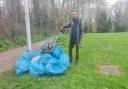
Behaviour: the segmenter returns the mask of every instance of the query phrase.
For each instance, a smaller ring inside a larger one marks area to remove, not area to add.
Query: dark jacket
[[[71,30],[70,37],[73,38],[77,39],[76,38],[79,40],[80,40],[83,34],[82,23],[81,19],[79,18],[76,19],[72,21],[72,22],[67,25],[64,25],[63,28],[67,28],[71,27]]]

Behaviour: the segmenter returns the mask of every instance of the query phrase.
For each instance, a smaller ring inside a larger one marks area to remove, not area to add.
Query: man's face
[[[78,17],[78,13],[76,12],[72,12],[71,16],[73,20],[77,18]]]

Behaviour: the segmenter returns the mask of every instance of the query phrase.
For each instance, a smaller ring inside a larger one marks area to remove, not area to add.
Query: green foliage
[[[43,33],[45,34],[41,34],[33,35],[32,38],[32,42],[35,42],[43,40],[52,36],[51,33]]]
[[[47,32],[48,33],[44,33],[44,35],[47,39],[47,37],[51,37],[53,35],[51,33]]]
[[[40,41],[44,39],[44,35],[40,34],[38,35],[36,35],[32,36],[32,42],[35,42]]]
[[[13,47],[14,45],[9,39],[5,38],[0,38],[0,51],[2,51],[9,48]]]
[[[14,48],[14,47],[26,45],[27,41],[26,37],[22,36],[18,36],[13,40],[8,39],[10,38],[0,38],[0,52],[10,48]],[[46,34],[41,34],[33,35],[32,38],[32,42],[42,41],[42,40],[47,38],[52,36],[51,35],[50,33],[44,33]]]
[[[32,76],[25,74],[27,75],[19,75],[19,76],[15,74],[15,71],[8,72],[1,74],[0,79],[0,88],[3,89],[128,89],[128,38],[128,33],[102,33],[104,34],[98,33],[95,33],[91,34],[85,34],[87,35],[83,37],[82,48],[80,48],[80,57],[78,65],[74,65],[74,60],[73,62],[68,70],[68,71],[65,72],[65,74],[58,76],[51,76],[33,77]],[[97,70],[98,66],[103,64],[113,64],[118,66],[123,70],[121,75],[117,76],[108,75],[100,74]],[[68,40],[63,40],[64,39],[62,35],[60,35],[58,39],[58,42],[62,43],[66,46],[63,46],[65,51],[66,50],[68,49]],[[66,35],[65,37],[67,39],[68,39]],[[75,55],[75,51],[74,49],[74,53]],[[62,40],[61,39],[62,36]]]
[[[16,37],[15,40],[16,45],[25,45],[26,43],[26,38],[22,36],[18,36],[20,37]]]

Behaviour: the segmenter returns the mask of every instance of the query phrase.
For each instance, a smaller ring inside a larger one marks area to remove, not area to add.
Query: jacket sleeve
[[[83,35],[83,29],[84,31],[82,21],[80,19],[79,30],[79,35],[81,40]]]

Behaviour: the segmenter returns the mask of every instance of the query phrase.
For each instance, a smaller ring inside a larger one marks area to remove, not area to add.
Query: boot
[[[69,51],[70,63],[72,63],[72,48],[69,48]]]

